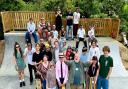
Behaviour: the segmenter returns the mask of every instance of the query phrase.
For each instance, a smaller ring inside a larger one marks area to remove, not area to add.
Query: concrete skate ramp
[[[25,48],[24,37],[24,33],[20,34],[22,33],[6,33],[5,36],[5,51],[3,63],[0,69],[0,76],[11,75],[17,75],[16,71],[15,70],[14,65],[12,61],[13,59],[13,48],[14,48],[13,46],[15,42],[16,41],[20,43],[23,50]],[[128,76],[128,72],[125,69],[122,63],[122,61],[119,53],[119,49],[118,42],[110,38],[106,37],[98,37],[97,40],[98,38],[99,45],[101,52],[102,55],[102,47],[106,45],[108,45],[110,47],[111,51],[110,55],[113,57],[114,66],[113,68],[112,75],[110,76],[115,77],[126,77]],[[69,45],[74,46],[75,46],[75,41],[71,41],[66,43]],[[79,46],[79,51],[81,54],[81,50],[83,46],[83,45],[82,41]],[[25,72],[28,76],[28,68],[27,70],[26,68]]]

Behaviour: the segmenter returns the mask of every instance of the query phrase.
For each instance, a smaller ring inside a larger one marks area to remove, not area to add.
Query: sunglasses
[[[20,48],[20,46],[16,46],[16,48]]]

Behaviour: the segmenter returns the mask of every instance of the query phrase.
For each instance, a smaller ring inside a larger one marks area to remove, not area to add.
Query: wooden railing
[[[52,24],[56,24],[54,23],[55,21],[55,13],[53,12],[35,12],[37,11],[33,12],[34,11],[30,12],[20,11],[14,12],[16,11],[10,11],[12,12],[8,11],[10,12],[1,12],[2,19],[4,30],[4,32],[6,32],[17,29],[17,30],[21,31],[25,29],[26,29],[26,25],[30,17],[33,18],[34,23],[35,21],[36,26],[37,26],[41,17],[43,17]],[[118,36],[119,30],[120,21],[119,19],[103,18],[105,19],[101,18],[96,18],[94,19],[82,19],[80,20],[80,24],[81,24],[85,27],[86,31],[89,29],[89,26],[94,26],[96,30],[96,32],[95,30],[97,36],[112,36],[116,38]],[[67,19],[63,18],[63,25],[66,26],[66,20]]]

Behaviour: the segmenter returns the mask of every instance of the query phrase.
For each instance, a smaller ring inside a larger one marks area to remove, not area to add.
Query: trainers
[[[22,82],[23,86],[27,86],[26,85],[24,81]]]
[[[23,86],[21,81],[20,83],[20,87],[22,87]]]

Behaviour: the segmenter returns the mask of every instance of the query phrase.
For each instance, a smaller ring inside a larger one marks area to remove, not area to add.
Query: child
[[[56,89],[56,81],[55,68],[54,64],[52,63],[48,71],[47,70],[46,80],[47,84],[46,82],[47,86],[47,89]]]
[[[108,46],[104,46],[103,48],[103,52],[104,54],[100,56],[99,63],[100,68],[99,69],[99,75],[97,81],[97,89],[102,89],[100,88],[105,89],[109,89],[109,80],[108,82],[111,73],[112,71],[113,63],[113,59],[110,55],[109,57],[110,49]]]
[[[68,46],[66,53],[66,59],[69,60],[70,60],[71,53],[72,51],[71,46]]]
[[[96,89],[96,84],[98,72],[99,67],[98,64],[98,60],[96,56],[93,56],[92,59],[92,63],[89,67],[88,69],[87,76],[86,89]]]

